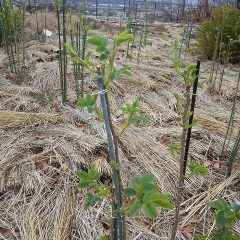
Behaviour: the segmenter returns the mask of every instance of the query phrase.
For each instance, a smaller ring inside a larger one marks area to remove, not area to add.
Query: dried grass
[[[57,122],[62,120],[62,119],[59,115],[55,114],[41,113],[27,113],[23,112],[5,111],[0,111],[0,128],[4,129],[17,127],[24,126],[29,125],[27,126],[35,125],[44,124],[48,122]]]
[[[50,31],[57,30],[58,27],[57,18],[56,12],[50,11],[46,11],[46,27],[45,24],[45,11],[40,12],[39,10],[38,12],[34,13],[29,16],[26,17],[25,21],[25,25],[36,32],[42,33],[42,32],[45,28]],[[78,16],[74,15],[72,15],[71,18],[71,24],[74,25],[78,22],[79,22],[79,20]],[[70,25],[70,18],[71,17],[67,16],[67,25]],[[36,15],[37,13],[37,17]]]
[[[90,164],[94,163],[104,176],[109,178],[111,174],[111,169],[107,159],[108,152],[106,139],[102,123],[97,120],[95,116],[81,109],[75,109],[69,106],[60,106],[58,110],[61,114],[52,114],[49,106],[37,109],[38,113],[32,112],[37,104],[36,96],[43,93],[48,95],[53,94],[56,98],[60,97],[57,58],[58,51],[55,39],[45,45],[32,41],[27,46],[27,63],[31,69],[32,81],[29,86],[19,86],[8,80],[1,78],[0,93],[0,212],[0,239],[6,239],[43,240],[48,239],[59,240],[72,239],[81,240],[90,239],[94,240],[109,232],[103,222],[108,225],[107,219],[111,208],[111,202],[106,200],[86,211],[84,205],[86,192],[77,190],[75,174],[77,170],[87,168]],[[168,151],[169,144],[179,142],[182,130],[180,117],[175,108],[175,102],[172,92],[178,92],[183,99],[182,79],[175,77],[170,58],[172,51],[169,35],[158,39],[153,38],[153,47],[148,46],[142,50],[141,64],[135,64],[137,52],[133,51],[133,61],[126,60],[124,56],[119,59],[119,67],[128,65],[136,75],[133,79],[122,77],[119,81],[116,88],[120,87],[120,91],[115,91],[111,98],[114,124],[120,123],[123,117],[118,110],[125,102],[130,102],[136,98],[140,99],[142,111],[149,117],[149,122],[136,126],[130,127],[122,137],[119,152],[123,176],[123,185],[127,185],[133,176],[141,175],[147,172],[151,172],[156,176],[158,185],[163,192],[169,192],[175,195],[179,164]],[[234,170],[230,178],[225,180],[220,169],[209,166],[211,173],[206,178],[196,177],[185,180],[181,217],[181,224],[195,228],[200,233],[209,231],[213,224],[213,217],[206,204],[207,200],[213,200],[219,195],[225,196],[231,204],[239,200],[234,185],[239,176],[238,169]],[[190,159],[202,163],[207,160],[213,163],[218,162],[218,158],[224,138],[231,107],[231,99],[219,99],[201,90],[198,95],[196,111],[198,122],[194,128],[191,142]],[[150,221],[140,213],[134,218],[127,218],[128,238],[132,240],[169,239],[174,213],[160,210],[158,220]],[[233,147],[236,130],[240,123],[239,106],[236,106],[235,125],[232,139],[228,146]],[[179,35],[181,28],[175,28],[171,30],[171,35]],[[29,112],[8,111],[12,109],[22,111],[23,105]],[[179,230],[177,239],[185,239],[183,234]],[[233,229],[239,234],[240,228],[238,223]],[[202,221],[196,226],[195,219]],[[74,87],[70,81],[71,92]],[[69,76],[72,69],[68,68]],[[160,60],[158,48],[161,52]],[[75,98],[71,95],[69,99]]]
[[[31,73],[31,75],[33,83],[33,87],[37,89],[42,93],[49,96],[50,97],[56,95],[56,92],[60,91],[59,88],[60,88],[59,69],[57,62],[53,62],[53,63],[44,64],[46,63],[40,63],[36,66],[36,70]]]
[[[43,11],[42,13],[38,11],[36,17],[36,13],[29,15],[31,16],[26,16],[25,23],[26,26],[37,32],[37,28],[40,34],[45,28],[45,14]],[[57,29],[57,20],[56,13],[52,12],[46,12],[46,28],[49,30],[53,30]],[[37,27],[38,25],[38,29]]]

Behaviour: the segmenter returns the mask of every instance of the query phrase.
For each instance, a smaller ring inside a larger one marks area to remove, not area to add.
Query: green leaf
[[[194,112],[188,111],[184,117],[184,129],[188,129],[192,127],[192,123],[190,126],[189,121],[190,117],[194,114],[192,113]]]
[[[157,192],[156,188],[155,190],[151,190],[144,195],[143,200],[144,203],[149,202],[150,202],[156,205],[156,206],[168,209],[172,209],[173,207],[172,203],[170,202],[171,196],[169,194],[165,194]]]
[[[78,57],[78,55],[71,44],[70,43],[66,43],[65,46],[66,49],[69,55],[69,57],[73,58],[73,59],[77,57]]]
[[[115,40],[118,45],[119,45],[124,42],[129,41],[134,39],[134,38],[133,34],[129,33],[128,30],[124,30],[126,31],[121,32],[117,37]]]
[[[181,75],[181,72],[182,62],[179,56],[179,43],[177,39],[174,42],[174,48],[175,52],[174,53],[174,57],[173,61],[174,67],[177,73],[177,74]]]
[[[98,171],[94,165],[91,165],[91,166],[88,171],[88,173],[89,177],[93,180],[97,180],[96,181],[100,178],[101,175],[100,171],[99,173]]]
[[[81,171],[83,172],[77,172],[77,177],[81,179],[82,181],[77,185],[79,189],[80,188],[86,188],[94,186],[97,182],[101,175],[98,171],[94,165],[91,165],[87,172]]]
[[[141,122],[147,122],[149,120],[147,116],[142,114],[135,114],[132,118],[132,124],[138,123]]]
[[[86,209],[99,202],[101,199],[100,197],[91,193],[87,193],[87,201],[85,205],[85,207]]]
[[[136,191],[132,188],[126,188],[124,191],[124,195],[129,198],[136,196]]]
[[[98,52],[102,52],[106,51],[106,49],[108,42],[107,38],[100,36],[96,36],[98,35],[94,36],[93,36],[88,39],[88,43],[93,45],[96,46],[96,51]]]
[[[99,52],[105,52],[107,49],[103,46],[98,46],[100,47],[96,47],[96,51]]]
[[[149,191],[144,194],[143,199],[143,203],[152,202],[154,199],[155,194],[156,196],[157,190],[158,189],[149,189]]]
[[[119,170],[120,165],[115,161],[111,160],[113,161],[110,161],[111,166],[116,170]]]
[[[76,186],[81,189],[92,187],[91,186],[91,184],[87,181],[83,181],[81,182]]]
[[[101,236],[99,240],[109,240],[109,237],[105,235],[103,236]]]
[[[163,198],[157,198],[157,197],[153,200],[153,204],[154,203],[159,207],[161,207],[167,209],[173,209],[173,205],[170,201],[162,199]]]
[[[207,203],[209,207],[222,211],[226,211],[230,210],[230,206],[228,204],[225,200],[224,198],[220,197],[218,199],[214,201],[210,201]]]
[[[151,183],[156,179],[154,175],[155,174],[149,173],[146,174],[141,177],[141,182],[144,183]]]
[[[196,79],[196,64],[188,64],[185,70],[184,71],[183,76],[185,81],[185,85],[188,86],[193,86],[194,82]]]
[[[97,188],[98,192],[98,196],[102,198],[104,197],[108,197],[111,193],[110,189],[107,187],[101,187],[99,184]]]
[[[111,81],[116,80],[122,75],[125,75],[131,77],[133,74],[130,70],[129,68],[125,67],[123,68],[122,68],[118,70],[114,70],[111,75]]]
[[[212,239],[215,240],[221,240],[222,238],[222,233],[218,231],[214,231],[211,235]]]
[[[126,104],[122,107],[121,108],[122,112],[133,116],[135,114],[139,112],[140,112],[139,105],[139,100],[137,99],[135,99],[132,103]]]
[[[100,55],[99,59],[100,61],[104,61],[108,59],[109,55],[110,54],[104,53]]]
[[[174,98],[175,96],[176,102],[176,107],[178,112],[182,112],[183,108],[180,98],[179,94],[177,93],[173,93]]]
[[[223,236],[221,232],[221,239],[226,240],[240,240],[240,237],[239,236],[235,234],[230,231],[225,231],[227,232],[224,232]],[[219,240],[219,238],[217,239],[218,238],[213,238],[213,240]]]
[[[168,149],[168,150],[173,157],[175,158],[175,152],[179,150],[181,148],[181,144],[179,143],[172,143],[174,144],[169,144]]]
[[[204,166],[194,162],[190,162],[188,166],[190,170],[190,172],[189,176],[203,176],[208,174],[209,172],[208,168]]]
[[[153,45],[153,41],[149,40],[147,40],[146,43],[146,45],[152,46]]]
[[[156,184],[147,182],[143,182],[142,184],[141,182],[142,188],[144,193],[146,193],[151,190],[157,190],[158,188]]]
[[[76,174],[77,177],[82,180],[86,180],[88,177],[88,176],[87,172],[81,171],[82,172],[78,171]]]
[[[131,182],[131,186],[135,189],[139,186],[141,186],[141,182],[140,177],[135,177],[133,178],[132,178]]]
[[[225,218],[224,213],[223,211],[219,211],[216,215],[215,217],[216,221],[216,223],[222,226],[224,226],[228,223],[228,219]]]
[[[208,240],[208,236],[206,235],[195,235],[193,239],[194,240]]]
[[[141,209],[142,205],[142,203],[138,201],[135,201],[133,202],[129,204],[128,204],[127,208],[127,212],[128,216],[132,217],[133,216]]]
[[[240,217],[240,211],[236,211],[235,213],[236,215],[236,217],[239,221]]]
[[[148,217],[152,219],[155,219],[157,216],[157,209],[153,203],[149,202],[145,203],[142,206],[142,210],[144,214]]]
[[[81,107],[87,107],[87,108],[90,113],[94,111],[96,102],[97,100],[98,95],[96,94],[92,95],[88,95],[85,97],[84,98],[80,98],[76,104],[76,106]]]

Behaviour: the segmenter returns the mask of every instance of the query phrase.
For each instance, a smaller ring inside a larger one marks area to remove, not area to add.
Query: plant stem
[[[213,62],[211,68],[209,82],[211,90],[213,86],[213,75],[215,68],[217,56],[218,51],[219,47],[219,43],[221,34],[221,26],[218,30],[215,43],[215,46],[213,58]]]
[[[229,177],[231,175],[232,169],[233,164],[236,158],[237,154],[239,150],[240,144],[240,131],[239,129],[238,135],[233,148],[231,154],[230,158],[227,164],[227,166],[228,168],[226,177]]]
[[[37,40],[39,37],[39,32],[38,19],[37,9],[36,0],[34,0],[35,10],[36,22],[37,26],[36,24],[37,30]]]
[[[85,56],[87,44],[87,31],[88,30],[84,29],[83,37],[82,50],[82,59],[85,60]],[[84,67],[82,64],[81,69],[81,97],[85,96],[84,95]],[[84,23],[85,25],[85,20]]]
[[[188,154],[190,143],[192,127],[193,121],[194,113],[196,98],[198,83],[199,74],[200,68],[200,61],[197,62],[196,71],[196,78],[194,83],[193,90],[192,98],[190,112],[191,110],[192,114],[189,119],[189,123],[190,127],[188,128],[186,142],[185,151],[184,162],[183,171],[183,175],[185,176],[187,165],[188,158]]]
[[[47,34],[46,29],[47,31],[47,16],[46,18],[47,12],[47,8],[45,8],[44,21],[45,28],[44,37],[45,42],[46,42]]]
[[[179,176],[177,194],[176,204],[175,213],[175,219],[173,227],[171,236],[171,240],[174,240],[176,235],[179,219],[181,199],[183,189],[184,179],[184,160],[185,142],[187,133],[187,129],[184,127],[188,110],[189,109],[190,101],[190,86],[187,86],[185,91],[186,97],[184,106],[183,119],[182,118],[183,129],[181,139],[181,149],[179,163],[180,167],[179,168]]]
[[[183,37],[182,38],[180,47],[179,52],[179,58],[181,58],[181,55],[184,41],[186,41],[186,38],[187,26],[184,26]]]
[[[138,48],[137,62],[139,65],[140,61],[140,57],[142,45],[143,35],[143,31],[142,29],[141,34],[140,40]]]
[[[236,90],[233,100],[233,104],[230,117],[228,124],[228,126],[224,141],[222,148],[221,154],[220,155],[220,159],[223,160],[224,155],[225,151],[228,147],[231,137],[233,128],[233,123],[235,112],[237,96],[240,83],[240,74],[239,72],[237,83]]]
[[[225,71],[225,69],[227,65],[227,63],[229,59],[230,52],[230,48],[231,44],[229,42],[227,49],[226,55],[224,61],[223,69],[222,70],[219,84],[219,88],[218,90],[220,93],[222,85],[224,77]]]

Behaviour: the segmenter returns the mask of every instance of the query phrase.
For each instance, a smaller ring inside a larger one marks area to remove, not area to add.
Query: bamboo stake
[[[60,79],[61,87],[62,103],[64,100],[63,83],[63,71],[62,54],[62,48],[61,35],[61,31],[60,16],[60,12],[58,2],[56,5],[57,18],[58,26],[58,35],[59,51],[59,63]]]
[[[122,206],[122,188],[120,172],[119,167],[115,168],[117,167],[112,166],[113,193],[113,213],[112,211],[113,216],[112,239],[116,240],[120,240],[125,239],[126,233],[125,235],[124,222],[124,215],[120,210]],[[117,154],[117,147],[116,143],[117,141],[113,139],[115,135],[114,129],[112,128],[111,117],[109,109],[110,108],[107,101],[107,93],[104,85],[104,81],[102,76],[98,76],[97,78],[97,82],[100,93],[100,97],[103,113],[106,131],[109,151],[109,157],[110,161],[114,161],[117,164],[119,164]]]
[[[37,27],[36,25],[37,29],[37,39],[39,39],[39,31],[38,18],[37,9],[36,0],[34,0],[35,10],[36,21]]]
[[[227,173],[226,178],[227,178],[231,175],[232,171],[233,164],[236,159],[237,154],[239,150],[240,144],[240,130],[239,130],[237,138],[232,151],[231,154],[229,161],[227,163],[227,168],[228,166]]]
[[[233,124],[235,112],[237,96],[240,83],[240,73],[239,73],[237,82],[236,91],[233,100],[233,104],[230,117],[228,124],[228,126],[224,141],[222,148],[221,154],[220,155],[220,159],[223,160],[224,154],[227,149],[228,148],[232,133],[233,129]]]
[[[144,46],[148,45],[147,44],[147,38],[148,24],[147,9],[148,11],[148,2],[147,1],[149,0],[144,0],[145,14],[145,18],[144,33]]]
[[[212,88],[213,84],[213,76],[216,64],[216,60],[218,51],[220,38],[221,28],[219,28],[218,31],[216,38],[215,45],[214,53],[213,57],[213,61],[210,72],[210,76],[209,80],[210,88]]]
[[[25,59],[26,52],[25,45],[25,11],[26,7],[24,3],[23,8],[23,13],[22,18],[23,16],[22,25],[22,65],[25,69],[26,64]]]
[[[190,143],[192,128],[194,113],[195,105],[196,101],[196,97],[198,84],[199,75],[200,67],[200,61],[197,62],[196,71],[196,79],[194,83],[192,97],[191,106],[190,110],[192,113],[192,114],[189,119],[189,125],[192,127],[188,128],[186,142],[185,149],[184,162],[183,171],[183,175],[185,176],[187,165],[188,159],[188,155]]]
[[[63,53],[63,103],[66,103],[67,99],[67,57],[65,45],[67,41],[66,38],[67,33],[66,30],[66,0],[62,0],[62,2],[63,8],[62,6],[63,14],[63,47],[62,45]]]

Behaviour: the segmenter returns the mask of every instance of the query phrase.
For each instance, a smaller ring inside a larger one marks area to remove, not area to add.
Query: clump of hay
[[[38,89],[44,94],[48,94],[46,95],[51,96],[56,95],[60,87],[59,71],[59,67],[57,62],[53,62],[51,63],[46,64],[44,63],[39,63],[35,71],[32,72],[31,75],[33,82],[33,87]]]
[[[56,114],[42,113],[27,113],[23,112],[7,111],[0,111],[0,128],[6,129],[7,128],[22,126],[29,125],[34,125],[43,124],[47,122],[56,122],[62,119],[61,118],[60,116]]]

